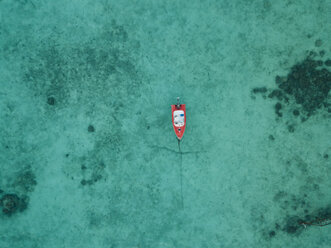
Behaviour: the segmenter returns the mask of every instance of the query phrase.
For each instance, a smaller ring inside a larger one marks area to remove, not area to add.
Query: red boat
[[[177,97],[177,104],[175,105],[171,105],[172,113],[172,121],[175,133],[179,141],[182,139],[185,130],[186,122],[186,111],[185,104],[180,104],[179,101],[179,97]]]

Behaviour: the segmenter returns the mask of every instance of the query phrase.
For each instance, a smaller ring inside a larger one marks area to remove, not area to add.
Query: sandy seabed
[[[331,243],[331,225],[303,227],[302,222],[313,222],[318,218],[331,218],[331,144],[331,101],[330,46],[331,6],[327,0],[235,1],[102,1],[82,0],[78,1],[0,0],[0,247],[21,248],[86,248],[203,248],[315,247],[328,248]],[[175,104],[177,95],[187,106],[187,125],[180,152],[172,127],[170,105]]]

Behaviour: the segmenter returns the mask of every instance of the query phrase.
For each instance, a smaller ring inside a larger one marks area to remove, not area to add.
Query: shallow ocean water
[[[331,60],[330,32],[331,6],[328,0],[236,1],[100,1],[82,0],[78,1],[0,0],[0,247],[49,247],[146,248],[243,247],[331,247],[331,226],[302,226],[300,222],[310,222],[318,218],[331,219],[331,131]],[[177,95],[186,104],[187,124],[180,153],[171,122],[171,104],[175,104]]]

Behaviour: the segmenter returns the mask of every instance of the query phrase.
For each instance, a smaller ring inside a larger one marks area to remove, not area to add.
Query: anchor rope
[[[182,161],[182,155],[183,155],[181,151],[180,145],[180,141],[178,138],[178,145],[180,157],[180,182],[181,198],[181,207],[184,208],[183,190],[183,176]]]

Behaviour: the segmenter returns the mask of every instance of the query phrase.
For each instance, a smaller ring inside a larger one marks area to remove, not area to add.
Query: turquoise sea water
[[[77,248],[188,248],[331,247],[331,225],[303,227],[302,222],[312,222],[317,218],[331,219],[331,121],[331,84],[330,63],[331,4],[329,0],[231,1],[157,1],[27,0],[0,0],[0,248]],[[177,95],[187,106],[187,125],[180,152],[171,122],[171,104],[175,104]]]

